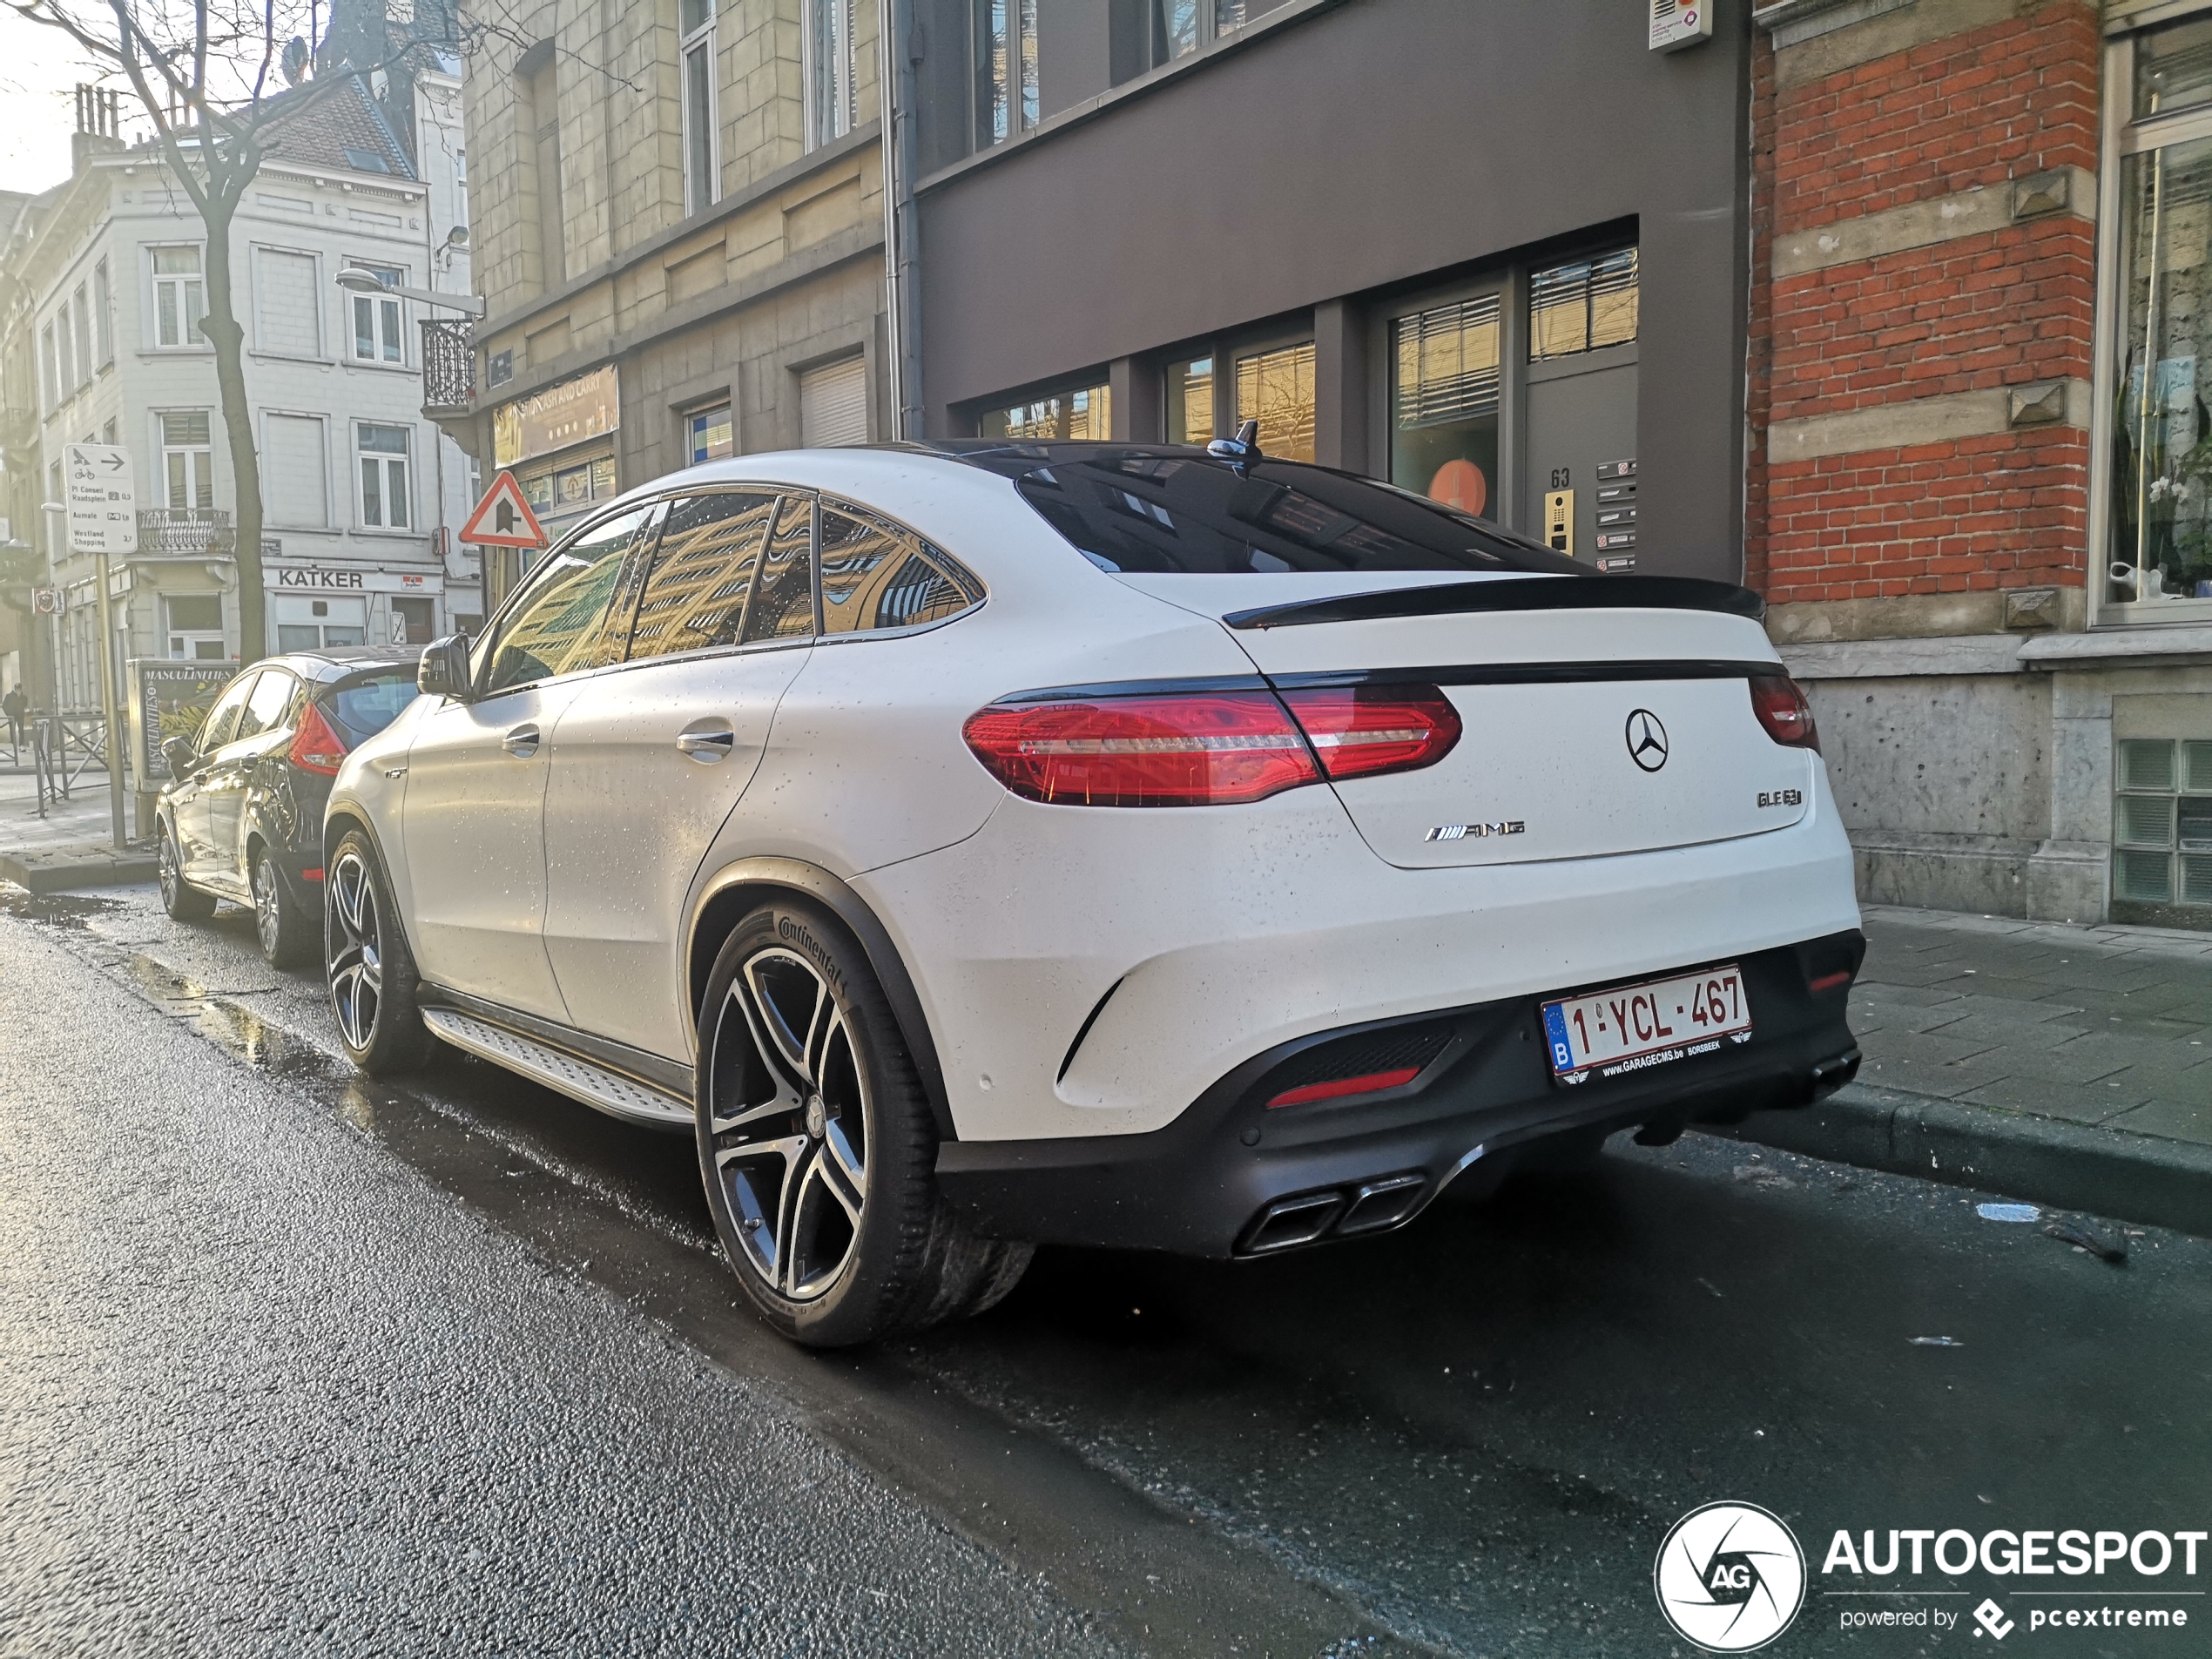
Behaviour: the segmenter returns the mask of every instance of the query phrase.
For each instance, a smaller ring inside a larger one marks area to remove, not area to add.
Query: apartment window
[[[2124,739],[2115,744],[2117,767],[2112,897],[2121,902],[2212,906],[2212,740]]]
[[[1393,403],[1391,479],[1393,483],[1477,516],[1496,516],[1501,378],[1500,297],[1494,293],[1426,309],[1393,321]]]
[[[1152,0],[1152,23],[1155,63],[1163,63],[1195,51],[1202,40],[1202,14],[1207,0]]]
[[[156,247],[150,251],[153,277],[156,345],[162,348],[197,347],[205,344],[202,326],[206,310],[199,247],[194,246]]]
[[[405,427],[361,422],[356,426],[356,447],[361,489],[361,523],[366,528],[406,529],[411,524],[408,462],[411,428]]]
[[[985,145],[998,143],[1035,126],[1040,118],[1037,40],[1037,0],[977,0],[976,19],[979,144]]]
[[[166,654],[172,660],[219,661],[227,658],[223,627],[222,604],[219,595],[169,595],[163,601],[165,614]]]
[[[105,368],[114,361],[111,287],[109,264],[104,260],[96,264],[92,281],[94,331],[98,365]]]
[[[469,224],[468,199],[469,185],[465,149],[456,148],[454,152],[454,180],[455,193],[455,212],[456,223],[464,226]]]
[[[688,415],[684,421],[687,460],[691,465],[734,455],[734,428],[731,404],[726,402]]]
[[[70,308],[66,300],[56,313],[54,326],[59,354],[60,394],[64,400],[73,396],[81,381],[78,368],[78,357]]]
[[[686,214],[701,211],[716,200],[718,179],[716,162],[714,0],[680,0],[682,116]]]
[[[40,346],[40,369],[44,406],[50,415],[60,406],[61,398],[55,325],[50,321],[41,329]]]
[[[85,285],[80,284],[74,292],[71,319],[78,374],[77,384],[80,387],[91,380],[95,368],[93,347],[91,310]]]
[[[1216,435],[1213,360],[1209,356],[1170,364],[1166,375],[1166,432],[1169,442],[1199,446],[1206,444]]]
[[[1308,462],[1315,460],[1316,367],[1315,348],[1311,341],[1239,358],[1236,364],[1236,415],[1238,424],[1253,418],[1258,421],[1258,441],[1264,454],[1281,459]]]
[[[1638,249],[1631,247],[1533,272],[1530,287],[1530,354],[1532,361],[1549,360],[1633,341],[1638,334]]]
[[[366,294],[352,295],[354,355],[357,360],[396,364],[404,362],[401,307],[398,298]],[[395,267],[363,263],[362,267],[373,273],[386,288],[396,288],[402,280],[403,273]]]
[[[212,454],[209,413],[203,410],[163,413],[157,417],[160,438],[165,506],[172,510],[206,510],[212,509]]]
[[[1106,440],[1110,433],[1110,389],[1106,384],[1098,384],[1048,394],[1019,404],[987,410],[979,420],[981,436],[1023,440]]]
[[[807,370],[799,376],[801,444],[807,448],[862,445],[868,441],[867,381],[864,355],[857,354]]]
[[[818,147],[847,133],[855,125],[857,62],[854,42],[854,0],[807,0],[809,147]]]

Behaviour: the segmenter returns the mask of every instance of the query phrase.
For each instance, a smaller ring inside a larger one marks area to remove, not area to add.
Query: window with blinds
[[[980,435],[988,438],[1039,441],[1048,440],[1104,441],[1110,436],[1110,388],[1102,384],[1049,394],[1019,405],[988,410],[980,419]]]
[[[1396,322],[1396,345],[1398,422],[1410,428],[1495,413],[1501,392],[1500,304],[1498,295],[1489,294],[1421,312]]]
[[[1638,250],[1631,246],[1593,258],[1538,270],[1532,274],[1530,294],[1530,354],[1532,361],[1543,361],[1629,342],[1636,339],[1638,321]]]
[[[867,392],[865,357],[859,354],[802,373],[799,378],[801,445],[806,448],[859,445],[868,442]]]
[[[1264,454],[1278,459],[1312,462],[1316,453],[1316,353],[1312,341],[1278,350],[1240,358],[1236,361],[1236,415],[1239,423],[1250,418],[1258,421],[1258,440]]]

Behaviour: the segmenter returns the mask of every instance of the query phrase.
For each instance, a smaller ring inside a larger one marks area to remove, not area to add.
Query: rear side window
[[[858,509],[833,509],[825,502],[819,549],[823,629],[826,635],[903,628],[941,620],[965,610],[981,597],[981,586],[951,558],[919,537]]]
[[[738,643],[745,604],[759,575],[760,563],[776,514],[776,495],[732,492],[691,496],[676,502],[669,512],[638,607],[627,654],[631,661]]]
[[[356,744],[386,727],[417,695],[415,676],[411,671],[396,671],[347,684],[327,697],[324,705]]]
[[[1115,571],[1181,573],[1424,571],[1596,575],[1591,569],[1499,528],[1416,496],[1321,467],[1264,460],[1240,470],[1215,459],[1138,455],[1113,455],[1038,468],[1016,481],[1021,495],[1068,541],[1100,567]]]
[[[765,558],[757,589],[744,620],[742,636],[743,642],[812,637],[815,630],[811,553],[813,502],[807,496],[786,497]]]

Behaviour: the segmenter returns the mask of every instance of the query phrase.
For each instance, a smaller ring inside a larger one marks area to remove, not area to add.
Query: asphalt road
[[[2203,1527],[2212,1479],[2212,1244],[2094,1223],[2132,1251],[2124,1268],[1974,1212],[1975,1194],[1689,1137],[1669,1150],[1616,1145],[1591,1176],[1520,1178],[1485,1204],[1441,1204],[1399,1235],[1254,1264],[1045,1251],[1016,1295],[985,1318],[861,1355],[802,1356],[757,1325],[715,1256],[688,1143],[630,1130],[459,1055],[404,1089],[358,1082],[335,1057],[317,983],[263,967],[242,913],[181,929],[137,889],[55,900],[0,899],[0,1655],[187,1653],[1274,1654],[1686,1655],[1653,1605],[1653,1552],[1683,1512],[1725,1498],[1775,1510],[1819,1561],[1836,1528]],[[1773,1654],[1971,1652],[1966,1629],[1844,1633],[1826,1579]],[[2189,1653],[2189,1635],[2067,1634],[2070,1654]]]

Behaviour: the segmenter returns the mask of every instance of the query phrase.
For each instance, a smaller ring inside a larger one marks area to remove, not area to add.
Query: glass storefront
[[[1501,386],[1500,298],[1493,293],[1422,311],[1392,323],[1393,372],[1391,482],[1478,516],[1497,516]]]
[[[1211,355],[1170,364],[1166,372],[1166,438],[1169,442],[1204,446],[1216,435],[1214,420],[1213,361]]]
[[[988,410],[979,418],[980,436],[1017,440],[1107,440],[1110,435],[1110,393],[1108,385],[1100,384],[1050,394],[1017,405]]]
[[[1236,414],[1238,423],[1252,418],[1258,421],[1258,441],[1264,454],[1280,459],[1311,462],[1316,458],[1315,435],[1316,398],[1316,359],[1314,344],[1308,342],[1238,358],[1236,364]]]

